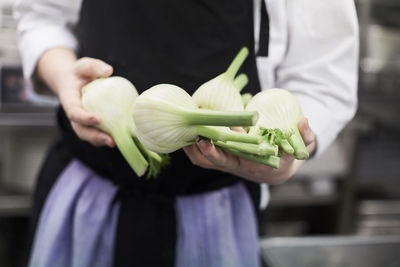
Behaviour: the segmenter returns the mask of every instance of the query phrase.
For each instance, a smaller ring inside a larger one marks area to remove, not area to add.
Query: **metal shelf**
[[[354,1],[358,4],[363,4],[380,5],[387,6],[400,7],[400,2],[397,0],[356,0]]]
[[[399,254],[400,244],[400,236],[376,236],[372,237],[362,236],[323,236],[319,237],[312,237],[262,238],[260,243],[261,251],[261,255],[268,265],[272,267],[281,266],[361,266],[365,267],[382,266],[400,266],[400,258]]]
[[[54,126],[56,125],[55,118],[55,114],[53,113],[0,113],[0,126],[45,126],[49,127]]]
[[[270,207],[293,207],[320,206],[329,205],[333,204],[338,201],[339,197],[338,195],[334,194],[333,195],[321,196],[312,195],[306,196],[281,196],[283,197],[275,196],[271,197],[271,200],[269,204]]]
[[[31,206],[31,196],[29,195],[19,195],[16,194],[12,195],[0,195],[0,217],[21,216],[27,216],[30,214]]]

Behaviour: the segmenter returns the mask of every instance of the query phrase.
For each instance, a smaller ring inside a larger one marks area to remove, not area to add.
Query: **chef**
[[[290,90],[299,100],[306,118],[299,122],[299,129],[310,154],[316,157],[324,151],[355,113],[356,103],[358,48],[358,30],[354,2],[349,0],[151,0],[18,0],[15,6],[15,13],[18,20],[18,37],[25,77],[33,81],[42,81],[56,94],[61,103],[56,116],[61,133],[50,149],[39,175],[34,196],[32,232],[33,237],[30,261],[30,267],[146,266],[211,267],[260,267],[257,230],[257,216],[268,204],[268,184],[282,183],[294,175],[303,163],[286,154],[278,171],[220,151],[208,142],[202,141],[171,154],[171,165],[156,179],[148,180],[137,177],[123,159],[110,136],[94,128],[101,122],[101,118],[84,110],[80,104],[81,88],[93,79],[115,75],[123,76],[133,82],[140,92],[158,83],[176,84],[191,94],[203,83],[223,72],[242,46],[250,47],[250,55],[240,70],[248,75],[250,81],[244,92],[255,93],[275,87]]]

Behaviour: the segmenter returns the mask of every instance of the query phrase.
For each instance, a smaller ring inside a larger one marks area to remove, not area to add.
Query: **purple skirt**
[[[112,266],[114,259],[114,246],[118,216],[120,204],[116,197],[118,189],[114,184],[100,177],[78,160],[73,160],[61,174],[51,191],[42,210],[36,232],[30,259],[29,267],[105,267]],[[218,190],[195,195],[177,197],[176,202],[177,234],[175,267],[260,267],[257,228],[254,209],[245,186],[240,183],[235,185]]]

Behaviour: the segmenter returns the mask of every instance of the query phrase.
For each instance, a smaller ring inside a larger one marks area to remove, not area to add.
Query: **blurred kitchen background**
[[[360,24],[361,40],[359,95],[359,108],[355,118],[322,157],[306,164],[299,174],[284,185],[272,187],[270,204],[262,220],[260,234],[263,257],[269,266],[320,266],[400,266],[400,198],[400,0],[356,0]],[[57,133],[53,113],[56,102],[51,96],[35,93],[30,83],[23,79],[16,42],[15,30],[16,24],[12,17],[12,0],[0,0],[0,267],[13,267],[26,266],[27,238],[32,193],[36,174],[50,142]],[[372,252],[374,260],[360,261]],[[305,256],[308,251],[314,251],[314,257]]]

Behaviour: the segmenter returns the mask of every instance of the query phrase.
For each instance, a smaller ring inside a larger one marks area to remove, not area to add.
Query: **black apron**
[[[255,94],[260,91],[255,58],[253,20],[253,0],[151,0],[83,0],[77,32],[81,47],[80,56],[98,58],[113,66],[115,75],[122,76],[132,81],[139,93],[159,83],[170,83],[183,87],[190,95],[203,83],[224,72],[242,46],[247,46],[251,53],[240,70],[248,75],[249,83],[243,91]],[[34,225],[36,225],[39,214],[48,192],[59,174],[72,158],[77,158],[105,178],[113,181],[120,188],[116,201],[122,201],[117,229],[114,266],[174,266],[176,228],[174,201],[176,196],[210,191],[242,181],[246,184],[256,208],[259,200],[259,185],[219,171],[209,170],[194,166],[181,149],[171,154],[171,165],[156,179],[147,180],[136,176],[116,148],[94,147],[78,138],[73,131],[64,111],[60,108],[57,115],[62,134],[60,138],[52,148],[39,176],[34,207]],[[265,33],[265,25],[268,31],[268,18],[263,5],[262,17],[264,24],[261,33]],[[259,55],[266,55],[268,46],[263,44],[260,48]]]

